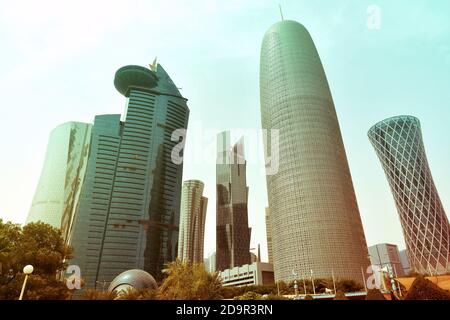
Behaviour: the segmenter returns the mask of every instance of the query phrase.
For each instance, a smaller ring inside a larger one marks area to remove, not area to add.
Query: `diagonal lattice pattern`
[[[444,273],[450,269],[450,249],[449,245],[450,231],[449,223],[433,180],[425,152],[422,136],[420,122],[417,118],[410,116],[397,116],[378,123],[369,130],[369,138],[382,164],[392,191],[400,218],[411,266],[419,273]]]

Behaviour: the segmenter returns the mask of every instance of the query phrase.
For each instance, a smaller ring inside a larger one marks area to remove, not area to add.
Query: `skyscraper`
[[[403,230],[407,252],[411,268],[420,273],[444,273],[449,271],[450,265],[450,226],[433,180],[426,155],[422,137],[420,122],[417,118],[410,116],[397,116],[378,123],[369,130],[369,138],[380,160],[392,191]]]
[[[57,228],[61,228],[66,222],[72,216],[77,205],[83,181],[87,163],[90,140],[91,130],[92,125],[84,123],[74,122],[69,122],[58,126],[51,132],[47,149],[43,168],[26,223],[41,221],[49,224]]]
[[[205,222],[208,199],[203,197],[204,183],[198,180],[188,180],[183,183],[181,200],[180,219],[178,250],[178,257],[183,261],[188,261],[194,263],[202,263],[204,260],[204,244]]]
[[[268,256],[269,263],[273,263],[273,258],[272,239],[272,228],[270,220],[270,209],[268,206],[265,210],[266,233],[267,242]]]
[[[316,277],[331,278],[333,271],[336,277],[351,279],[362,282],[361,270],[369,265],[367,246],[339,125],[331,93],[321,61],[312,39],[306,28],[295,21],[281,21],[272,26],[265,34],[262,45],[260,67],[260,94],[263,129],[279,130],[279,144],[268,140],[265,146],[269,154],[279,151],[279,161],[278,172],[267,176],[268,196],[272,228],[273,258],[275,276],[276,280],[293,281],[293,269],[300,277],[309,277],[312,269]],[[279,145],[278,150],[272,150],[272,145]]]
[[[406,249],[399,251],[400,259],[404,272],[404,274],[408,275],[411,271],[411,270],[408,257],[407,255],[407,251]]]
[[[219,133],[217,137],[218,154],[216,168],[216,270],[219,271],[232,268],[250,263],[250,245],[251,229],[248,225],[248,188],[246,182],[246,162],[244,154],[244,146],[242,138],[230,149],[230,131]]]
[[[165,263],[175,260],[177,252],[180,200],[183,166],[172,158],[178,155],[180,141],[172,141],[172,133],[177,129],[187,127],[189,111],[186,101],[160,64],[152,65],[150,69],[138,66],[126,66],[116,72],[114,83],[117,90],[127,98],[127,108],[124,122],[120,122],[120,115],[108,115],[96,117],[93,132],[93,141],[86,180],[80,205],[75,217],[72,233],[71,243],[75,250],[75,257],[71,263],[80,266],[87,288],[109,282],[122,272],[131,269],[142,269],[157,277]]]
[[[213,273],[216,272],[216,255],[214,251],[213,253],[209,254],[209,256],[208,257],[204,259],[205,268],[209,273]]]

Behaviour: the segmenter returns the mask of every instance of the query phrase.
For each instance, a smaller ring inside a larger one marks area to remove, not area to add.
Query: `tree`
[[[117,299],[122,300],[159,300],[160,295],[158,290],[156,289],[141,289],[129,288],[125,294],[123,294],[119,295]]]
[[[117,296],[116,292],[115,291],[111,292],[106,291],[102,291],[94,289],[88,289],[84,290],[80,297],[80,300],[114,300]]]
[[[202,264],[192,264],[187,262],[183,262],[178,259],[176,261],[169,263],[162,273],[166,275],[166,277],[159,288],[159,292],[161,299],[176,300],[212,300],[221,298],[221,282],[217,273],[211,274],[207,272]]]
[[[14,249],[17,245],[20,240],[21,236],[21,230],[20,226],[16,224],[12,224],[11,222],[3,223],[2,219],[0,219],[0,275],[5,274],[13,267],[14,261]]]
[[[365,301],[366,300],[386,300],[386,299],[383,294],[382,294],[380,290],[376,289],[370,289],[367,293]]]
[[[37,223],[30,223],[23,227],[21,238],[16,247],[16,255],[17,259],[16,264],[19,272],[25,265],[30,264],[34,267],[34,274],[40,274],[50,276],[52,276],[65,269],[68,265],[63,260],[72,258],[72,248],[65,245],[60,230],[41,222]]]
[[[240,296],[235,297],[234,300],[261,300],[264,298],[260,294],[250,291]]]
[[[405,300],[450,300],[450,292],[446,291],[422,276],[418,276],[414,281],[412,285],[405,296]]]
[[[6,266],[8,270],[12,270],[11,274],[6,274],[0,275],[0,299],[17,299],[20,293],[24,277],[22,271],[24,266],[30,264],[34,266],[34,273],[28,277],[27,288],[23,298],[36,300],[47,299],[55,300],[60,299],[70,299],[71,293],[66,284],[56,279],[57,274],[65,268],[64,258],[70,258],[72,250],[65,245],[59,230],[41,222],[29,224],[22,228],[20,226],[10,223],[4,223],[0,219],[0,257],[2,264]]]
[[[341,280],[336,283],[336,289],[337,291],[341,291],[345,293],[354,292],[358,292],[362,290],[363,288],[363,286],[359,283],[353,280]]]

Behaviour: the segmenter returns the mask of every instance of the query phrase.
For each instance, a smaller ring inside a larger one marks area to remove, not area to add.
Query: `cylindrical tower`
[[[203,263],[204,243],[204,231],[206,214],[207,198],[203,197],[204,183],[198,180],[188,180],[183,183],[181,198],[180,221],[178,247],[178,257],[183,261],[188,261],[194,263]]]
[[[426,156],[422,138],[420,122],[417,118],[410,116],[397,116],[378,123],[369,130],[369,138],[381,162],[393,194],[403,230],[410,265],[419,273],[444,273],[449,270],[450,252],[450,230],[449,223],[433,180]]]
[[[361,283],[362,277],[361,270],[366,268],[369,264],[367,247],[350,172],[332,97],[321,61],[312,39],[305,27],[295,21],[282,21],[272,26],[265,34],[261,50],[260,83],[262,122],[263,129],[279,130],[279,150],[272,150],[273,141],[268,141],[266,147],[269,154],[279,153],[279,162],[278,171],[267,175],[268,194],[272,228],[274,270],[276,280],[292,281],[294,272],[301,277],[320,277],[331,278],[332,274],[341,279],[352,279]]]

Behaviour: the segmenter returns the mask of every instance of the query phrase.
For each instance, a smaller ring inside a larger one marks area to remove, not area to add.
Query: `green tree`
[[[141,289],[129,288],[125,294],[121,294],[118,298],[118,299],[123,300],[159,300],[160,296],[159,291],[156,289]]]
[[[159,295],[161,299],[176,300],[212,300],[221,298],[221,282],[217,273],[211,274],[207,272],[202,264],[193,264],[181,261],[177,259],[176,261],[169,263],[162,273],[166,275],[166,277],[159,288]]]
[[[21,239],[16,246],[16,269],[17,267],[19,272],[25,265],[30,264],[34,267],[34,274],[52,276],[65,269],[68,265],[63,260],[72,258],[72,249],[65,245],[60,230],[41,222],[37,223],[30,223],[23,227]]]
[[[2,219],[0,219],[0,276],[7,273],[14,265],[14,250],[20,240],[21,236],[21,229],[19,225],[11,223],[12,222],[3,223]]]
[[[114,300],[117,296],[116,292],[115,291],[111,292],[106,291],[102,291],[94,289],[85,289],[79,298],[81,300]]]
[[[4,223],[0,219],[0,257],[2,264],[6,266],[7,270],[12,270],[12,278],[9,273],[0,274],[0,299],[17,299],[20,293],[24,277],[22,271],[24,266],[30,264],[34,266],[34,272],[29,277],[25,294],[23,299],[31,299],[35,300],[46,299],[56,300],[59,299],[69,299],[72,295],[65,283],[57,280],[57,274],[65,268],[64,258],[70,258],[72,251],[70,247],[65,246],[60,231],[52,226],[40,222],[29,224],[22,228],[11,223]]]
[[[249,291],[240,296],[235,297],[234,300],[263,300],[262,295],[259,294],[251,291]]]

